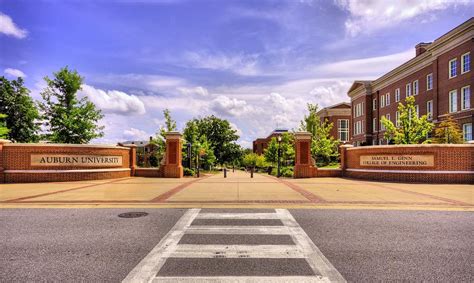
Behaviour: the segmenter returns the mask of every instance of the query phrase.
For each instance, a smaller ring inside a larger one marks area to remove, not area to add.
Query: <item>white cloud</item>
[[[223,54],[210,54],[206,52],[185,52],[183,60],[189,63],[192,67],[196,68],[200,68],[213,70],[228,71],[241,75],[246,76],[250,76],[257,75],[261,73],[257,65],[258,55],[249,55],[235,54],[231,55]]]
[[[248,105],[246,101],[234,98],[229,98],[228,96],[220,95],[210,102],[210,108],[218,114],[225,116],[236,117],[252,112],[255,110],[252,106]]]
[[[349,17],[345,23],[347,33],[351,36],[356,36],[362,33],[368,33],[388,27],[395,26],[402,22],[413,19],[432,12],[446,9],[453,6],[464,5],[473,2],[468,0],[406,0],[402,1],[398,0],[385,0],[381,1],[365,0],[335,0],[335,3],[341,8],[349,12]]]
[[[22,78],[26,77],[26,74],[20,70],[11,68],[6,68],[4,71],[4,73],[13,77],[22,77]]]
[[[107,113],[112,113],[125,115],[144,114],[146,112],[144,103],[135,95],[130,95],[124,92],[113,90],[106,91],[84,84],[82,86],[82,90],[78,93],[81,95],[87,96],[95,105]]]
[[[133,128],[133,127],[126,130],[124,130],[123,135],[124,138],[130,140],[148,140],[150,135],[144,131],[139,129]]]
[[[374,57],[341,61],[322,65],[317,67],[314,71],[322,76],[329,77],[360,77],[357,79],[362,79],[366,77],[370,77],[374,78],[380,76],[385,73],[411,59],[415,56],[415,49],[414,48],[402,52],[383,56]]]
[[[203,87],[199,86],[197,87],[192,88],[186,87],[181,87],[177,88],[178,91],[184,95],[193,96],[198,96],[205,97],[209,96],[209,93],[207,89]]]
[[[0,33],[1,33],[21,39],[26,37],[28,33],[25,29],[22,29],[17,26],[9,16],[0,12]]]

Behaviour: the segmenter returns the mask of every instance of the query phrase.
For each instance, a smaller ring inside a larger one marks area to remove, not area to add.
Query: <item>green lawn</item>
[[[335,169],[340,168],[340,164],[338,163],[332,163],[334,164],[330,164],[322,167],[317,167],[320,168]]]

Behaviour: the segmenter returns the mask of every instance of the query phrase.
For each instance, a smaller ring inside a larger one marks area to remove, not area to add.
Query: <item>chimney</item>
[[[432,42],[428,43],[420,42],[422,43],[420,43],[415,46],[416,52],[416,56],[418,56],[422,54],[426,51],[428,47],[431,43]]]

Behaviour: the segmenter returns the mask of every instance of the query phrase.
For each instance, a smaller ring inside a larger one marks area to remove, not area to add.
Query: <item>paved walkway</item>
[[[225,179],[222,173],[201,178],[166,179],[156,178],[129,178],[109,180],[31,184],[0,184],[0,207],[184,207],[227,207],[284,208],[397,209],[451,210],[474,210],[474,185],[446,185],[387,183],[338,178],[284,179],[278,179],[265,174],[257,174],[251,179],[248,173],[240,171],[230,172]]]

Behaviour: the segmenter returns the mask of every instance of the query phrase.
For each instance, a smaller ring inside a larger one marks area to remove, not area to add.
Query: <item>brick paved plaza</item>
[[[253,179],[245,171],[229,171],[226,179],[222,173],[196,178],[168,179],[160,178],[144,178],[136,177],[120,179],[53,183],[15,184],[0,184],[0,207],[81,207],[86,206],[115,207],[123,205],[141,207],[218,207],[222,206],[241,207],[290,207],[313,208],[356,208],[371,209],[375,208],[412,209],[473,210],[474,185],[415,184],[374,182],[340,178],[280,179],[264,174],[255,174]]]

